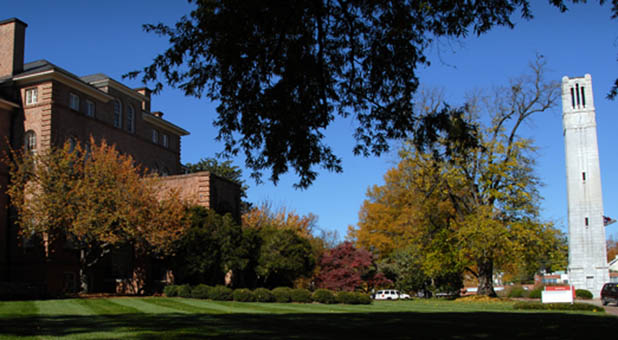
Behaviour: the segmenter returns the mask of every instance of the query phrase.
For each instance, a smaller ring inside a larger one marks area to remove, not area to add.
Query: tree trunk
[[[88,269],[86,257],[86,253],[85,249],[81,249],[80,252],[80,269],[79,273],[80,285],[80,293],[89,293],[88,278],[87,271]]]
[[[482,259],[477,262],[478,270],[478,286],[477,295],[484,295],[494,297],[496,296],[493,286],[493,260],[489,259]]]

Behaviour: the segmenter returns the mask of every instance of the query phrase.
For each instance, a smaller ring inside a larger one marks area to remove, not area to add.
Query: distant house
[[[130,155],[144,167],[165,177],[166,183],[181,190],[185,198],[221,213],[231,213],[236,219],[240,219],[240,189],[238,185],[207,172],[184,175],[180,161],[181,137],[190,133],[164,119],[162,112],[151,110],[151,91],[146,88],[133,89],[101,73],[80,77],[46,60],[24,63],[25,35],[27,24],[15,18],[0,21],[0,154],[11,148],[25,148],[34,152],[63,144],[89,141],[90,135],[97,141],[104,139],[123,153]],[[50,293],[73,292],[77,289],[78,257],[75,250],[70,247],[59,247],[54,254],[47,255],[35,246],[18,240],[18,227],[11,222],[10,203],[5,192],[9,179],[8,168],[0,163],[0,281],[24,282],[41,286]],[[135,283],[135,270],[137,266],[146,267],[146,281],[163,280],[165,271],[154,262],[134,259],[131,248],[116,250],[101,263],[91,285],[96,291],[134,291],[140,288]]]

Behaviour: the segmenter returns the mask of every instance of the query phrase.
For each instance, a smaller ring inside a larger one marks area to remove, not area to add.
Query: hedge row
[[[516,285],[509,288],[506,293],[506,296],[510,298],[522,298],[541,299],[542,295],[542,291],[544,290],[544,286],[536,286],[532,291],[527,291],[521,286]],[[578,289],[574,292],[576,293],[576,298],[581,299],[592,299],[593,295],[590,291],[583,289]]]
[[[545,304],[538,302],[518,302],[513,305],[513,309],[532,310],[556,310],[579,311],[584,311],[603,312],[606,310],[601,307],[586,303],[575,303],[571,304],[567,303],[549,303]]]
[[[313,292],[305,289],[294,289],[287,287],[278,287],[271,290],[263,288],[259,288],[252,290],[242,288],[233,290],[224,286],[210,286],[202,284],[192,287],[188,285],[169,285],[164,288],[164,294],[169,297],[179,297],[205,299],[220,301],[255,302],[273,302],[286,303],[290,302],[303,303],[309,303],[316,302],[326,304],[333,304],[337,303],[346,304],[371,304],[372,300],[368,295],[356,292],[334,292],[324,289],[319,289]]]

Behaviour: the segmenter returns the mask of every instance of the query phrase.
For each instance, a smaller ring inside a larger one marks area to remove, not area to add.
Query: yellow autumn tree
[[[11,181],[7,191],[17,212],[16,222],[19,226],[21,234],[27,236],[38,236],[42,239],[48,256],[53,253],[60,242],[69,242],[80,251],[80,278],[82,291],[87,293],[90,268],[115,247],[129,244],[143,251],[152,251],[160,253],[171,251],[173,241],[179,238],[188,226],[184,218],[186,208],[177,191],[166,189],[157,177],[152,175],[142,176],[143,172],[130,156],[120,154],[115,148],[103,141],[97,145],[92,138],[87,146],[65,143],[62,148],[53,147],[36,153],[14,150],[9,164]]]
[[[373,187],[361,209],[358,227],[351,230],[351,236],[362,246],[377,250],[383,256],[410,243],[421,246],[423,257],[423,267],[430,276],[445,268],[459,268],[470,273],[478,279],[478,294],[495,295],[493,288],[493,276],[498,270],[502,272],[543,262],[542,266],[560,266],[566,263],[566,247],[560,234],[551,224],[539,221],[539,202],[538,187],[540,183],[534,172],[534,148],[531,141],[518,135],[519,127],[534,114],[547,111],[558,101],[558,83],[544,81],[544,61],[539,58],[531,65],[532,75],[512,80],[508,86],[497,89],[493,97],[475,97],[462,109],[452,111],[452,120],[461,119],[477,125],[477,145],[464,147],[446,134],[436,136],[434,144],[422,147],[412,142],[406,143],[400,153],[401,160],[398,166],[387,173],[384,185]],[[428,106],[428,117],[437,108]],[[554,257],[548,260],[547,252]]]

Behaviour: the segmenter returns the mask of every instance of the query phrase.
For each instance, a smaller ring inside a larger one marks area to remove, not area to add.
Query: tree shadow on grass
[[[0,336],[13,337],[31,337],[43,338],[57,336],[92,338],[108,338],[143,339],[161,338],[176,339],[228,338],[236,339],[432,339],[592,339],[618,332],[618,318],[571,314],[475,313],[425,313],[399,312],[393,313],[298,314],[133,314],[82,316],[17,317],[0,319]]]

